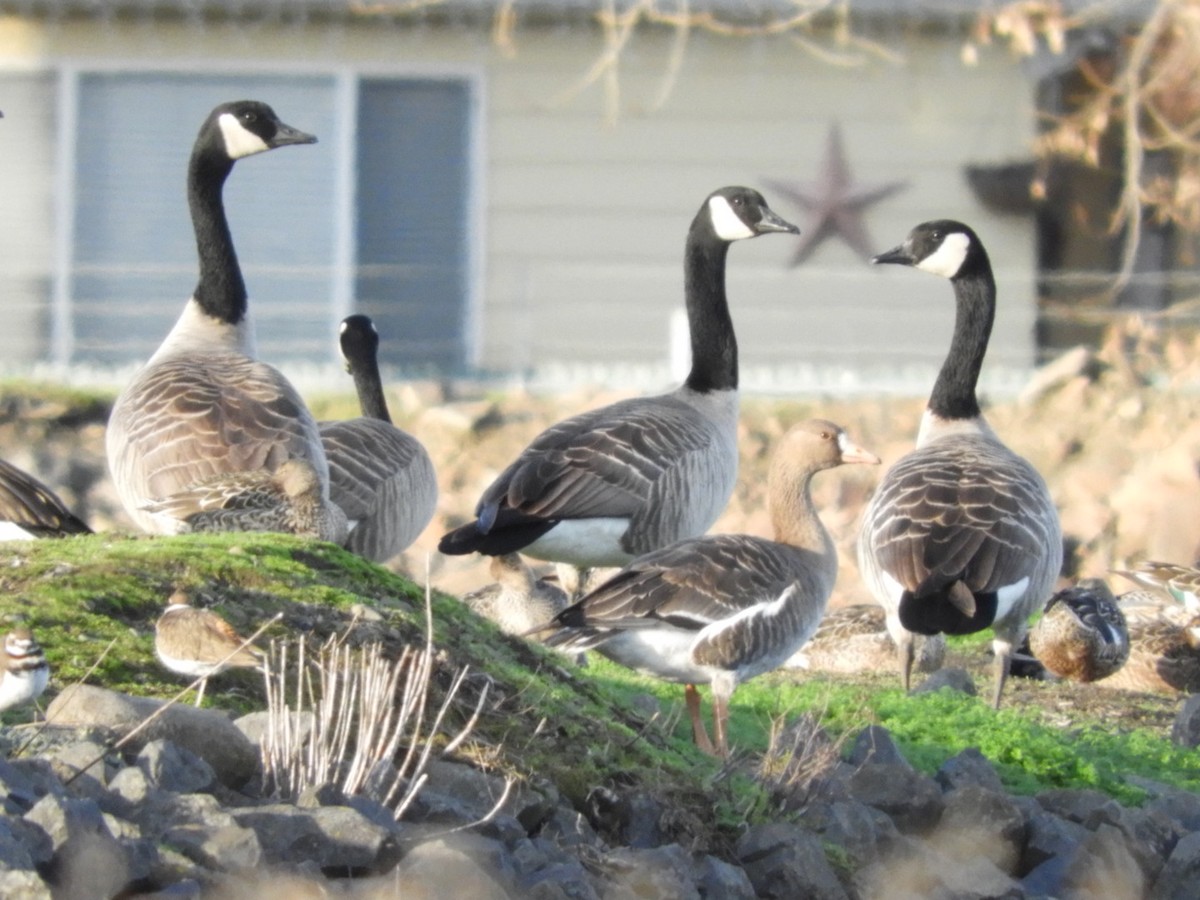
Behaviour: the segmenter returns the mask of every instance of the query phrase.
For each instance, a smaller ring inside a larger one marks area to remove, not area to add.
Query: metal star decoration
[[[866,260],[877,250],[869,237],[862,217],[867,208],[907,187],[908,182],[892,182],[866,186],[854,185],[845,154],[839,125],[834,121],[828,136],[826,154],[819,181],[814,187],[799,187],[792,183],[766,179],[771,188],[810,212],[808,222],[801,227],[801,237],[789,265],[795,266],[805,261],[826,238],[837,235]]]

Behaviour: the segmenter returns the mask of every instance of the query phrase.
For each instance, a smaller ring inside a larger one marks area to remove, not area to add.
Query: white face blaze
[[[218,123],[221,130],[227,154],[232,159],[239,159],[271,149],[262,138],[243,127],[234,115],[230,113],[225,113],[218,117]]]
[[[970,246],[970,237],[962,232],[953,232],[946,235],[939,246],[933,253],[916,263],[915,267],[924,271],[947,278],[952,278],[958,273],[964,261]]]
[[[754,237],[755,233],[737,214],[726,199],[721,196],[714,196],[709,199],[708,203],[712,224],[717,236],[726,241],[734,241]]]

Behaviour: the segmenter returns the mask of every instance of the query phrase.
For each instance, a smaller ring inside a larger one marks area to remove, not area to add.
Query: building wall
[[[995,55],[971,70],[960,66],[956,39],[909,35],[888,44],[897,61],[870,58],[850,68],[816,59],[786,38],[725,39],[694,34],[667,91],[673,37],[665,32],[641,32],[632,39],[610,79],[579,85],[605,44],[601,33],[585,28],[517,31],[514,54],[502,53],[482,30],[399,29],[381,24],[288,26],[149,22],[63,22],[40,26],[0,21],[0,65],[33,72],[53,61],[242,69],[334,70],[350,64],[394,72],[456,72],[476,80],[481,108],[476,182],[476,302],[469,323],[475,365],[488,370],[603,378],[633,366],[648,380],[665,378],[669,320],[682,304],[682,248],[687,225],[709,190],[740,182],[760,187],[778,213],[804,227],[806,214],[765,185],[771,179],[811,185],[819,175],[831,122],[840,122],[851,172],[859,185],[905,180],[909,188],[869,209],[865,218],[877,250],[896,245],[914,223],[933,217],[960,217],[981,232],[997,269],[1001,300],[988,370],[1023,369],[1034,359],[1034,248],[1030,222],[993,216],[975,202],[963,178],[962,165],[1026,156],[1033,126],[1030,88],[1013,62]],[[747,382],[767,385],[779,374],[850,369],[886,380],[911,369],[920,377],[944,355],[952,318],[949,286],[917,272],[872,269],[836,238],[826,241],[802,267],[789,267],[794,238],[769,236],[731,248],[728,283]],[[2,251],[32,261],[33,278],[54,239],[46,182],[53,163],[43,161],[34,173],[21,173],[22,194],[4,218],[9,235],[16,217],[26,222],[29,247]],[[279,110],[290,123],[304,127],[304,110]],[[14,334],[4,334],[0,354],[12,351]],[[45,343],[19,337],[25,353]]]

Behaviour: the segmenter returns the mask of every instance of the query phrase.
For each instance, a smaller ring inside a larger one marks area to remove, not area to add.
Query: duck
[[[24,540],[49,537],[61,537],[92,533],[90,526],[71,511],[51,489],[33,476],[7,461],[0,459],[0,540]]]
[[[953,220],[934,220],[917,225],[902,244],[873,258],[873,263],[906,265],[950,280],[957,306],[951,346],[938,374],[921,421],[915,447],[885,472],[864,513],[858,541],[858,560],[864,583],[887,614],[888,628],[896,644],[903,689],[910,689],[914,634],[969,634],[992,628],[994,663],[993,707],[998,709],[1014,650],[1021,645],[1031,616],[1044,607],[1055,585],[1063,555],[1060,519],[1045,481],[1032,464],[1006,446],[981,413],[976,390],[995,315],[996,287],[988,255],[978,235],[967,225]]]
[[[392,424],[378,367],[379,334],[371,318],[355,313],[340,322],[339,341],[344,363],[355,384],[362,416],[351,420],[319,423],[321,438],[329,466],[331,499],[345,514],[351,525],[345,548],[374,562],[385,563],[410,546],[428,525],[437,509],[438,487],[436,472],[427,450],[417,438]]]
[[[1125,664],[1130,654],[1129,628],[1118,600],[1102,579],[1087,578],[1052,595],[1039,619],[1029,633],[1029,648],[1033,656],[1056,677],[1088,684],[1109,677]]]
[[[156,622],[155,633],[155,654],[167,669],[191,678],[201,678],[195,705],[202,704],[208,678],[232,668],[262,669],[265,657],[259,649],[251,645],[223,618],[211,610],[194,607],[186,591],[176,590],[168,599],[167,606]]]
[[[1097,684],[1104,687],[1132,691],[1189,694],[1200,693],[1200,615],[1195,615],[1182,624],[1169,616],[1136,620],[1129,623],[1129,655],[1125,665]]]
[[[175,534],[186,529],[185,521],[154,509],[154,502],[218,477],[264,469],[272,471],[293,457],[307,460],[319,475],[323,502],[328,504],[328,467],[316,422],[296,389],[279,370],[255,358],[254,332],[248,305],[248,297],[224,209],[223,186],[238,159],[282,147],[314,143],[317,138],[283,123],[267,103],[245,100],[220,104],[205,118],[195,141],[188,166],[187,193],[199,257],[199,280],[180,317],[151,358],[119,393],[106,427],[106,453],[110,471],[125,510],[138,527],[153,534]]]
[[[181,522],[178,533],[247,531],[254,532],[282,532],[342,544],[349,533],[347,519],[339,506],[323,502],[320,481],[316,470],[307,459],[289,459],[273,471],[261,469],[216,476],[146,505],[145,509],[157,516],[168,516]]]
[[[810,493],[810,480],[818,472],[844,464],[879,464],[879,458],[855,444],[841,427],[827,420],[815,419],[792,425],[774,448],[768,479],[768,494],[774,539],[744,534],[719,534],[688,538],[640,556],[592,592],[557,615],[545,643],[569,651],[594,650],[620,664],[653,677],[685,685],[685,698],[696,745],[707,754],[728,756],[727,722],[729,701],[739,684],[785,664],[813,635],[824,614],[837,574],[837,549],[819,517]],[[696,684],[711,685],[714,738],[710,740],[700,714],[700,699]]]
[[[896,645],[887,628],[884,610],[874,603],[856,603],[829,609],[811,639],[787,662],[786,667],[826,673],[845,674],[878,671],[895,662],[897,650]],[[936,634],[931,636],[916,635],[914,639],[914,664],[919,672],[928,673],[938,670],[944,664],[946,649],[945,635]]]
[[[1200,614],[1200,567],[1146,560],[1128,570],[1116,570],[1116,573],[1144,587],[1163,592],[1185,608],[1190,614]]]
[[[539,625],[543,625],[568,606],[568,593],[548,578],[540,578],[517,552],[490,557],[489,571],[494,582],[462,596],[462,602],[479,615],[493,622],[503,632],[510,635],[529,636]]]
[[[710,193],[692,220],[685,242],[685,295],[692,350],[691,370],[683,384],[667,394],[627,399],[562,420],[539,434],[481,495],[473,520],[444,534],[438,549],[447,555],[523,553],[540,560],[573,565],[580,569],[623,566],[645,553],[708,530],[725,507],[737,476],[738,352],[725,289],[726,259],[730,243],[773,233],[799,233],[797,228],[774,213],[758,190],[733,185]]]
[[[41,647],[28,628],[18,627],[7,633],[4,642],[3,670],[0,674],[0,713],[19,706],[36,702],[48,685],[50,669]]]

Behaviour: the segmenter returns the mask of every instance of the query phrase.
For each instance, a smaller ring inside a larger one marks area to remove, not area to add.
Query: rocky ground
[[[951,759],[933,779],[913,770],[879,728],[862,731],[848,756],[804,777],[802,792],[780,793],[781,820],[748,828],[730,848],[698,847],[683,838],[662,798],[641,790],[599,792],[581,809],[548,786],[522,788],[488,818],[503,785],[464,762],[439,762],[417,806],[398,824],[375,799],[315,790],[296,804],[281,805],[257,792],[255,781],[195,736],[221,733],[223,749],[254,754],[251,739],[196,716],[221,714],[176,708],[177,727],[147,736],[123,753],[104,753],[115,723],[101,719],[67,727],[63,719],[0,769],[0,897],[190,896],[557,897],[1080,898],[1194,897],[1200,870],[1200,796],[1147,783],[1152,800],[1135,810],[1091,791],[1049,791],[1035,797],[1009,796],[988,761],[968,752]],[[1134,323],[1112,331],[1104,348],[1065,357],[1018,400],[993,404],[987,414],[999,432],[1044,472],[1059,506],[1069,544],[1071,575],[1099,575],[1141,557],[1191,562],[1200,554],[1200,342]],[[455,595],[488,581],[476,560],[447,559],[432,552],[439,534],[467,517],[480,490],[526,441],[549,422],[613,398],[603,391],[549,398],[509,392],[493,397],[471,386],[421,385],[391,391],[396,417],[425,441],[438,469],[443,491],[437,516],[423,537],[394,565]],[[7,459],[37,473],[101,531],[128,528],[105,476],[102,449],[105,404],[16,389],[0,394],[0,446]],[[889,463],[911,446],[922,400],[750,399],[744,406],[740,486],[716,529],[768,533],[763,476],[772,441],[795,419],[815,414],[836,420]],[[1094,690],[1045,690],[1016,683],[1009,698],[1069,727],[1074,709],[1084,704],[1104,712],[1115,728],[1146,726],[1169,733],[1184,698],[1142,698]],[[857,469],[825,477],[815,491],[843,555],[835,603],[866,601],[852,561],[856,520],[879,472]],[[9,752],[26,741],[27,730],[16,727],[1,736]],[[801,721],[797,740],[818,744],[824,739]],[[349,415],[344,399],[318,410],[321,415]],[[977,675],[987,660],[954,660]],[[98,695],[82,705],[103,710]]]

